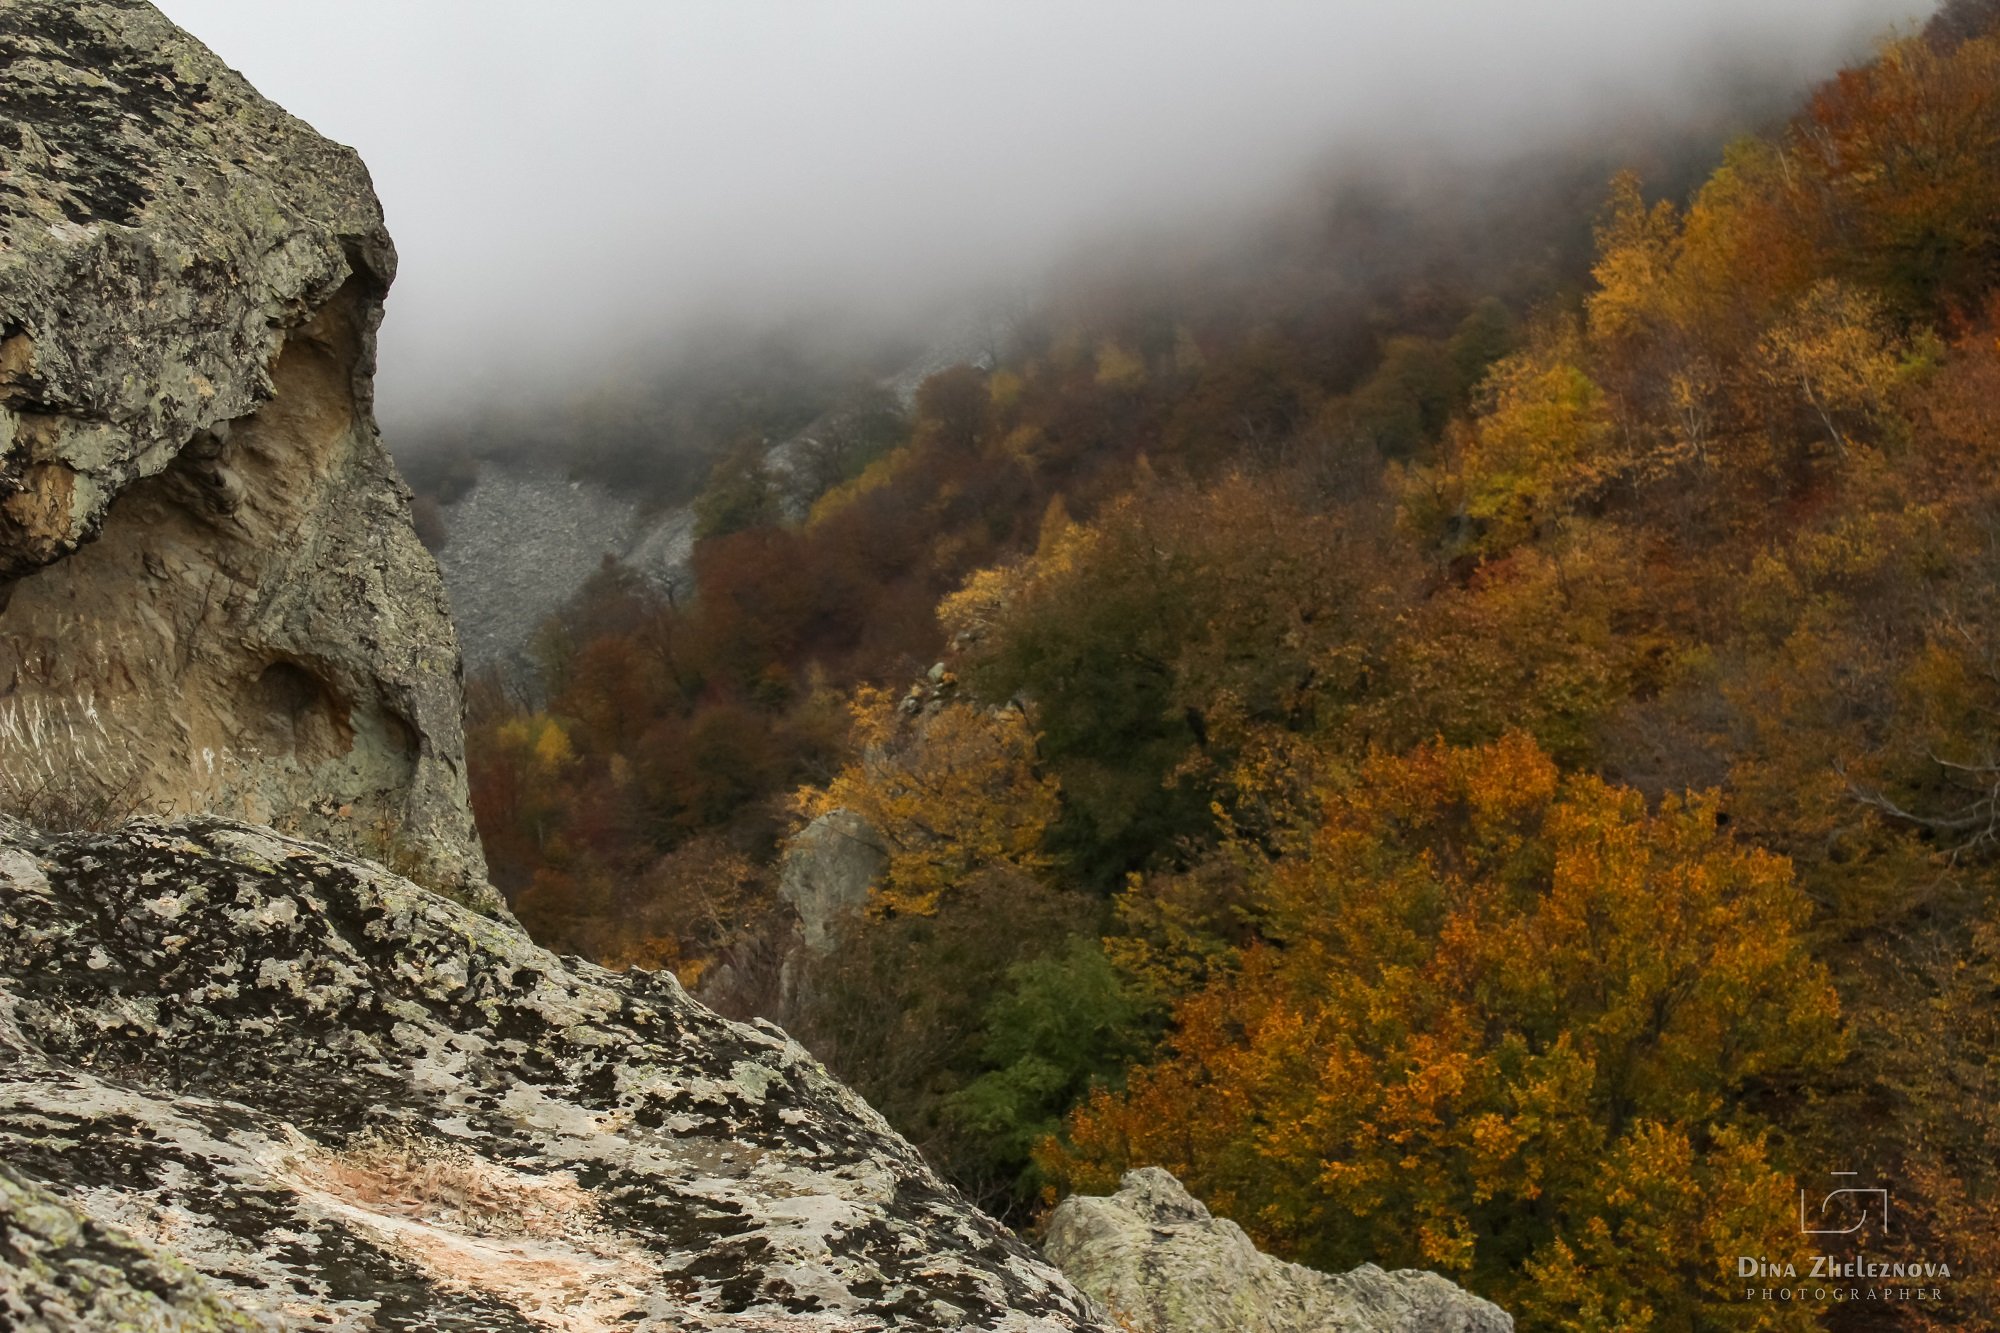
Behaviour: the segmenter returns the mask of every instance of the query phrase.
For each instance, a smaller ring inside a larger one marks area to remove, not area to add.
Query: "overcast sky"
[[[1611,111],[1681,106],[1727,60],[1771,59],[1775,77],[1804,83],[1829,71],[1859,38],[1929,10],[1923,0],[946,0],[160,0],[162,8],[288,109],[361,152],[372,170],[403,260],[382,341],[381,410],[390,428],[477,395],[571,387],[615,355],[671,344],[715,310],[759,316],[800,305],[892,307],[980,282],[1024,280],[1080,242],[1160,218],[1194,221],[1273,196],[1341,148],[1500,151],[1554,135]]]

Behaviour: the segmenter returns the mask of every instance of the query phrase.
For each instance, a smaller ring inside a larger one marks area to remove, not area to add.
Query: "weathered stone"
[[[268,1327],[235,1308],[203,1277],[118,1227],[105,1225],[0,1163],[0,1328],[46,1330],[50,1333],[91,1333],[102,1330],[250,1330]]]
[[[883,1121],[774,1027],[731,1024],[689,1000],[668,974],[616,974],[551,956],[514,931],[359,860],[230,821],[137,822],[119,833],[44,837],[0,820],[0,1277],[0,1308],[28,1327],[96,1327],[91,1310],[185,1309],[187,1326],[501,1330],[534,1328],[1107,1330],[1066,1280],[951,1191]]]
[[[373,853],[493,908],[466,800],[457,648],[435,565],[413,535],[407,494],[381,445],[371,416],[375,332],[396,260],[361,161],[280,110],[150,6],[125,0],[8,0],[0,15],[0,519],[0,803],[47,807],[49,794],[103,809],[230,812]]]
[[[836,947],[841,926],[858,915],[865,906],[871,889],[887,867],[888,856],[879,836],[861,815],[847,810],[833,810],[813,820],[788,843],[780,869],[779,894],[799,915],[804,947],[814,956],[825,956]]]
[[[1164,1169],[1146,1168],[1126,1173],[1118,1193],[1108,1198],[1071,1196],[1052,1215],[1043,1246],[1045,1254],[1079,1287],[1102,1304],[1117,1325],[1134,1333],[1512,1333],[1513,1319],[1497,1307],[1466,1292],[1436,1274],[1413,1270],[1388,1272],[1369,1264],[1342,1275],[1325,1274],[1261,1254],[1235,1222],[1215,1218]]]

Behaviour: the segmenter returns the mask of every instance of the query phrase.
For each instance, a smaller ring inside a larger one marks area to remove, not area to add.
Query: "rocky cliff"
[[[687,998],[667,974],[612,974],[542,952],[510,926],[475,914],[367,863],[231,821],[203,819],[52,838],[0,823],[0,1326],[414,1329],[1109,1330],[1058,1273],[940,1183],[906,1143],[775,1027],[731,1024]]]
[[[481,465],[476,484],[442,510],[449,541],[436,553],[462,635],[468,671],[496,671],[519,687],[532,688],[538,681],[533,645],[537,632],[573,598],[607,558],[616,559],[671,596],[690,594],[694,515],[684,506],[657,515],[598,482],[569,478],[557,465],[490,460]]]
[[[1073,1196],[1061,1202],[1050,1220],[1044,1247],[1048,1257],[1102,1305],[1120,1328],[1142,1333],[1513,1333],[1512,1317],[1433,1273],[1406,1270],[1389,1273],[1370,1264],[1341,1275],[1325,1274],[1263,1255],[1233,1221],[1215,1218],[1166,1171],[1148,1168],[1127,1172],[1116,1195],[1106,1198]]]
[[[374,336],[396,260],[361,161],[286,114],[149,6],[127,0],[11,0],[0,6],[0,639],[0,807],[68,811],[227,812],[389,858],[430,882],[479,897],[484,873],[465,798],[457,650],[437,569],[410,529],[407,498],[371,418]]]
[[[517,686],[533,690],[537,676],[532,644],[540,627],[568,603],[607,558],[615,559],[663,593],[683,601],[696,593],[693,571],[695,516],[691,504],[651,509],[595,480],[575,478],[548,460],[499,457],[481,460],[475,484],[441,508],[446,541],[438,556],[461,631],[468,670],[497,672]],[[1013,336],[1013,316],[982,305],[940,323],[917,356],[879,385],[907,410],[925,378],[958,363],[992,366],[992,350]],[[828,432],[846,428],[845,408],[834,407],[799,432],[769,445],[763,459],[787,515],[803,518],[825,480],[807,461]]]

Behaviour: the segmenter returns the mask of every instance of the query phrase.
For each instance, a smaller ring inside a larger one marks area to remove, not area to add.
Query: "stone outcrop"
[[[816,818],[788,842],[780,868],[778,893],[798,913],[803,947],[815,956],[826,956],[837,946],[839,930],[865,908],[871,889],[887,867],[889,857],[880,837],[862,816],[847,810],[833,810]]]
[[[1102,1304],[1117,1325],[1134,1333],[1461,1333],[1512,1333],[1512,1317],[1433,1273],[1410,1270],[1388,1272],[1369,1264],[1342,1275],[1325,1274],[1261,1254],[1235,1222],[1214,1217],[1165,1170],[1148,1168],[1127,1172],[1117,1194],[1107,1198],[1071,1196],[1052,1215],[1043,1246],[1045,1254],[1079,1287]]]
[[[231,821],[138,822],[117,833],[41,836],[0,820],[0,1325],[85,1329],[117,1326],[376,1329],[1106,1330],[1069,1282],[943,1185],[883,1120],[773,1026],[729,1023],[688,999],[668,974],[615,974],[548,955],[518,933],[367,863]]]
[[[437,569],[411,529],[408,495],[382,447],[371,415],[375,332],[396,259],[361,161],[273,105],[150,6],[128,0],[8,0],[0,9],[0,597],[0,807],[230,813],[368,852],[493,907],[466,801],[457,649]]]

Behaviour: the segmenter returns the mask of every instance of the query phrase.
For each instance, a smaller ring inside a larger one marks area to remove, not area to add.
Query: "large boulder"
[[[773,1026],[729,1023],[688,999],[668,974],[616,974],[549,955],[517,932],[365,862],[229,820],[140,821],[117,833],[41,836],[0,820],[0,1327],[213,1327],[373,1329],[1105,1330],[1084,1298],[1005,1229],[963,1202],[880,1117]]]
[[[1166,1170],[1146,1168],[1125,1173],[1118,1193],[1109,1197],[1071,1196],[1056,1207],[1045,1236],[1043,1252],[1079,1287],[1102,1304],[1115,1322],[1132,1333],[1512,1333],[1513,1319],[1503,1311],[1433,1273],[1411,1270],[1388,1272],[1369,1264],[1341,1275],[1329,1275],[1263,1255],[1235,1222],[1214,1217]]]
[[[362,162],[279,109],[149,5],[123,0],[10,0],[0,7],[0,576],[0,804],[56,817],[218,811],[295,830],[378,856],[492,908],[466,798],[458,651],[436,567],[412,530],[408,496],[378,438],[371,411],[375,334],[396,260]]]

